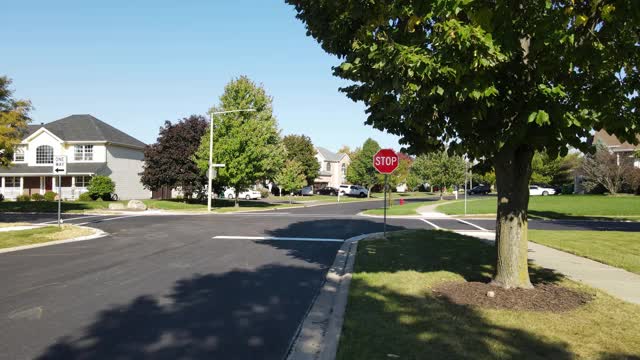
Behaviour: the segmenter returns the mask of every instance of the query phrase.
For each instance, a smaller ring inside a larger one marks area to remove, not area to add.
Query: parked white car
[[[250,199],[256,200],[261,199],[261,194],[259,191],[253,190],[248,190],[244,191],[239,192],[239,198],[241,199],[252,200]],[[224,198],[230,199],[234,199],[235,197],[235,189],[233,188],[229,188],[224,191]]]
[[[529,188],[529,192],[530,196],[542,196],[553,195],[556,193],[555,189],[547,187],[544,187],[536,185],[531,185]]]
[[[368,194],[368,190],[365,188],[361,186],[357,185],[340,185],[339,190],[341,195],[353,196],[362,197],[366,197]]]

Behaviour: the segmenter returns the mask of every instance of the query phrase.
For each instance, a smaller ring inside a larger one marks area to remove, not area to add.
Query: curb
[[[7,253],[36,248],[56,245],[83,241],[92,240],[104,237],[109,235],[108,233],[96,228],[89,227],[83,226],[78,226],[76,227],[93,230],[94,234],[68,239],[47,242],[36,244],[26,245],[8,248],[0,249],[0,254]]]
[[[291,343],[287,360],[331,360],[335,359],[337,351],[348,298],[348,294],[354,266],[358,242],[363,239],[381,235],[383,233],[370,233],[346,239],[338,252],[333,264],[327,273],[325,282],[314,300]]]

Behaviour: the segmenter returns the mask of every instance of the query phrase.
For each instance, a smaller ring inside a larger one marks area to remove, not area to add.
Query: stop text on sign
[[[373,157],[373,165],[375,169],[379,172],[383,174],[389,174],[393,172],[398,166],[399,162],[399,158],[395,152],[391,149],[380,149]]]

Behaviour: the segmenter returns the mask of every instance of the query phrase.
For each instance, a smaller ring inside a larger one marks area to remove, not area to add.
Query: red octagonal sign
[[[383,174],[389,174],[393,172],[398,166],[399,162],[399,158],[397,154],[391,149],[380,149],[373,157],[373,165],[377,171]]]

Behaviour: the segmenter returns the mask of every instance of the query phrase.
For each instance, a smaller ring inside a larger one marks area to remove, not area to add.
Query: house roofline
[[[40,135],[43,131],[50,135],[60,143],[64,143],[65,141],[60,138],[52,132],[44,127],[45,126],[42,126],[27,137],[21,141],[21,144],[27,144],[36,137]]]

